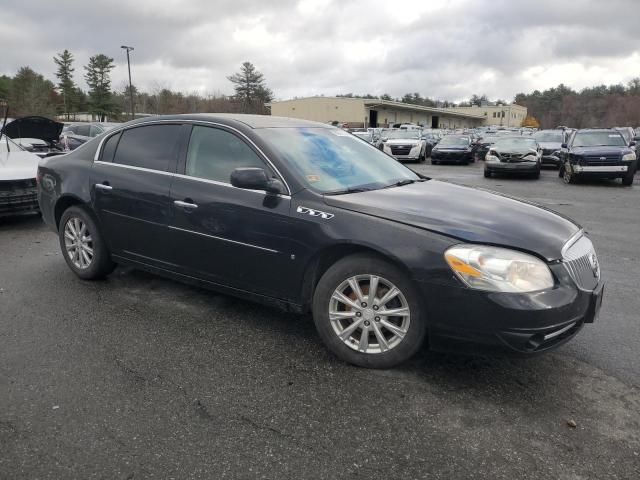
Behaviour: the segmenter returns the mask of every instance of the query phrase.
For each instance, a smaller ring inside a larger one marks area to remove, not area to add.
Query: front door
[[[103,147],[99,161],[94,162],[91,186],[93,190],[94,208],[97,214],[106,240],[112,253],[145,263],[163,267],[167,257],[166,241],[168,218],[171,213],[170,188],[177,161],[177,156],[180,145],[181,126],[177,124],[157,124],[131,128],[108,138]]]
[[[275,174],[261,155],[247,141],[231,131],[222,128],[194,125],[191,134],[183,175],[176,176],[171,189],[173,215],[169,227],[172,239],[171,259],[182,273],[197,276],[212,282],[283,299],[293,298],[298,292],[289,272],[293,267],[290,251],[290,197],[285,195],[269,195],[264,192],[235,188],[230,183],[230,175],[235,168],[246,167],[264,168],[270,176]]]

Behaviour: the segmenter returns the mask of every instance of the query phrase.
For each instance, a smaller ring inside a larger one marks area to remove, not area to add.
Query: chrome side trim
[[[548,334],[544,336],[544,341],[549,340],[556,337],[569,330],[575,326],[577,322],[573,322],[561,329],[554,332]]]
[[[232,126],[215,122],[204,120],[194,120],[190,119],[178,120],[161,120],[151,120],[146,122],[142,122],[111,130],[102,138],[94,156],[94,162],[98,162],[101,155],[103,146],[105,141],[115,135],[129,129],[145,125],[161,124],[166,123],[189,124],[202,124],[215,126],[225,128],[233,131],[244,139],[258,151],[262,157],[280,178],[287,190],[287,195],[291,196],[291,189],[283,175],[264,152],[244,133]],[[109,162],[100,162],[103,163],[111,163]]]
[[[234,189],[256,193],[263,195],[267,195],[265,191],[261,190],[242,189],[234,186],[232,184],[203,178],[190,176],[181,174],[173,174],[173,176],[179,178],[194,181],[202,182]],[[275,196],[286,199],[291,199],[291,196],[286,194],[278,194]]]
[[[173,176],[174,174],[170,172],[163,171],[134,166],[115,163],[109,162],[98,161],[94,161],[95,165],[96,164],[111,166],[128,169],[133,170],[153,173],[157,174]]]
[[[207,234],[199,232],[181,228],[169,225],[168,228],[174,230],[176,230],[188,233],[202,236],[214,239],[236,244],[254,248],[265,251],[273,253],[280,253],[279,251],[255,245],[237,241],[225,238]]]

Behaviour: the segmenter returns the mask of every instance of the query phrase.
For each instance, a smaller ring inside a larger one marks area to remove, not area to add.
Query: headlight
[[[509,249],[478,245],[458,245],[448,249],[445,253],[445,259],[456,275],[468,286],[474,289],[501,292],[520,293],[537,291],[552,288],[555,282],[548,267],[544,262],[533,256]]]
[[[490,153],[486,155],[485,160],[485,161],[490,162],[499,162],[499,158],[498,157]]]
[[[635,153],[629,153],[624,155],[623,154],[622,161],[631,161],[636,160],[636,156]]]

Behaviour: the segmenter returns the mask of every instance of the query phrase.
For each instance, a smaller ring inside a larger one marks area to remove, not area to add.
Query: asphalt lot
[[[544,171],[540,180],[482,178],[481,166],[435,166],[413,165],[421,173],[462,184],[475,185],[530,199],[575,218],[589,231],[598,251],[607,289],[601,316],[570,343],[552,353],[528,359],[465,356],[424,351],[406,365],[390,371],[363,370],[339,362],[324,350],[309,320],[120,267],[106,282],[82,282],[70,272],[60,255],[56,237],[35,217],[0,222],[0,479],[39,478],[380,478],[631,479],[640,477],[640,300],[638,296],[640,175],[631,189],[612,182],[565,186],[553,170]]]

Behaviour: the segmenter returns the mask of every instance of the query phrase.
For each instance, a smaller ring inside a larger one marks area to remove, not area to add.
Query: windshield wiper
[[[351,187],[353,188],[348,188],[341,190],[337,190],[333,191],[325,192],[325,195],[339,195],[364,192],[374,190],[374,188],[358,187]]]
[[[412,179],[404,179],[388,185],[382,188],[390,188],[402,186],[418,182],[424,181],[424,179],[418,179],[420,180]]]

